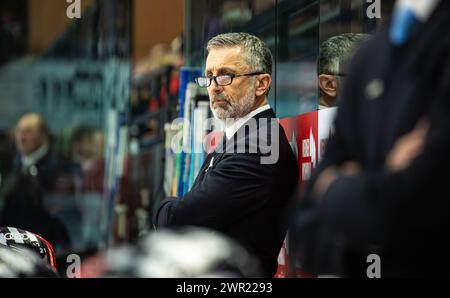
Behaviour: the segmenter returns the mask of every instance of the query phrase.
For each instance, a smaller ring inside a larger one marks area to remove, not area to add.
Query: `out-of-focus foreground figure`
[[[45,208],[44,199],[50,193],[57,190],[61,185],[65,185],[67,180],[62,179],[65,166],[61,159],[53,150],[51,142],[50,132],[45,120],[40,114],[30,113],[22,116],[17,123],[15,134],[17,153],[12,173],[5,179],[0,190],[0,226],[10,226],[23,229],[41,235],[52,244],[57,252],[66,250],[70,244],[70,239],[66,228],[63,223]]]
[[[221,234],[208,229],[190,227],[173,230],[164,229],[149,234],[141,238],[139,242],[133,246],[127,245],[112,249],[105,253],[88,260],[82,265],[82,277],[128,277],[151,278],[197,278],[228,277],[232,278],[247,277],[261,277],[262,270],[258,260],[233,240]]]
[[[335,126],[336,130],[328,145],[325,158],[305,192],[298,211],[294,214],[290,237],[291,251],[296,253],[296,261],[300,262],[304,270],[317,274],[357,277],[371,277],[374,269],[377,277],[450,276],[449,245],[445,235],[450,234],[450,191],[445,173],[450,167],[450,54],[450,1],[398,1],[390,24],[361,48],[354,58],[344,85]],[[371,267],[373,260],[378,260],[377,268]]]

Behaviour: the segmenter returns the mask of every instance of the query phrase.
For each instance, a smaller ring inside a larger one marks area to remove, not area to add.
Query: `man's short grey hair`
[[[272,55],[270,50],[262,40],[255,36],[247,33],[225,33],[213,37],[208,43],[206,49],[208,53],[213,49],[221,48],[242,47],[244,51],[244,58],[247,63],[252,69],[251,71],[267,73],[272,75]]]
[[[320,45],[318,62],[317,69],[318,75],[323,74],[338,74],[343,71],[343,67],[351,56],[356,47],[360,45],[360,44],[371,36],[369,34],[357,33],[344,33],[330,38],[325,41]]]

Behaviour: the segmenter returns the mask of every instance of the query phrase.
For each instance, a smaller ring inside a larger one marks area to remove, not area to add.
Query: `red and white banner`
[[[319,111],[315,111],[289,118],[280,119],[280,123],[284,128],[286,135],[297,158],[299,170],[299,179],[300,187],[303,187],[304,183],[310,179],[313,172],[317,167],[319,163],[323,158],[327,141],[333,132],[333,122],[337,112],[337,108],[328,108]],[[292,264],[289,263],[289,254],[285,240],[278,258],[278,269],[275,278],[296,277],[312,277],[311,275],[303,271],[299,268],[292,269]],[[290,276],[292,272],[296,272],[294,276]]]

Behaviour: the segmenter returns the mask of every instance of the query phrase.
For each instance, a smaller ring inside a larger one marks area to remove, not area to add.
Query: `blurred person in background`
[[[105,164],[103,150],[104,152],[104,136],[102,131],[90,125],[83,124],[75,127],[72,133],[70,142],[71,146],[72,164],[72,173],[74,185],[74,196],[76,205],[66,209],[65,221],[70,228],[72,235],[76,235],[77,242],[82,248],[86,247],[93,248],[97,247],[98,238],[101,237],[100,232],[102,209],[104,205],[103,195],[104,185],[104,170]]]
[[[66,168],[65,162],[62,159],[52,148],[50,131],[46,122],[39,114],[33,113],[28,113],[21,117],[15,129],[15,142],[18,153],[15,162],[15,171],[24,174],[36,177],[42,187],[48,192],[53,191],[57,184],[57,180]]]
[[[450,276],[449,244],[445,237],[450,233],[450,199],[450,191],[445,173],[450,169],[450,84],[450,40],[448,32],[450,25],[450,1],[417,1],[397,1],[391,23],[363,46],[354,57],[344,84],[335,126],[335,133],[329,141],[324,160],[310,182],[297,210],[293,216],[290,237],[290,247],[303,269],[312,273],[352,277],[369,277],[369,256],[379,256],[379,276],[384,277]]]
[[[76,185],[77,191],[95,191],[99,193],[103,193],[104,165],[103,153],[104,147],[104,137],[102,132],[89,125],[80,125],[74,129],[71,138],[71,143],[73,170],[79,179]]]
[[[335,106],[339,87],[342,83],[342,78],[344,78],[346,66],[351,57],[361,44],[364,41],[368,39],[371,35],[359,33],[345,33],[336,36],[332,36],[321,44],[319,50],[319,56],[317,62],[317,70],[320,96],[319,101],[319,109],[321,109]]]
[[[59,219],[51,215],[46,208],[44,200],[46,196],[59,189],[67,188],[66,178],[61,178],[64,172],[61,160],[51,149],[49,129],[44,119],[38,114],[30,113],[21,117],[15,129],[15,137],[17,152],[13,170],[3,183],[0,194],[0,226],[10,226],[30,231],[48,239],[58,253],[68,248],[70,241],[66,228]],[[60,187],[57,185],[65,185]]]

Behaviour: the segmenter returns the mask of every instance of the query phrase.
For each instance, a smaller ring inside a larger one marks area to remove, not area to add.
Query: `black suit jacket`
[[[315,178],[310,183],[300,207],[293,218],[290,246],[309,270],[318,273],[334,273],[350,276],[366,276],[367,256],[372,253],[380,254],[382,276],[436,276],[450,274],[450,260],[447,256],[450,247],[446,238],[450,233],[450,188],[445,174],[450,168],[450,38],[446,33],[450,27],[450,1],[443,1],[426,24],[418,28],[416,33],[406,45],[396,48],[389,43],[387,30],[383,30],[361,48],[354,58],[344,82],[343,91],[339,99],[339,110],[335,125],[336,130],[328,145],[325,158],[315,177],[330,165],[338,165],[351,160],[358,162],[362,167],[361,174],[349,177],[341,177],[331,184],[320,203],[316,203],[312,190]],[[386,170],[385,163],[387,155],[399,138],[413,129],[419,120],[424,117],[428,119],[430,126],[423,151],[405,170],[395,173]]]
[[[52,192],[57,185],[57,180],[67,173],[69,169],[68,167],[68,163],[54,151],[49,147],[49,151],[37,161],[34,165],[36,171],[35,176],[41,186],[45,192]],[[17,173],[22,171],[22,157],[18,154],[15,159],[14,170]],[[32,174],[28,172],[27,174]]]
[[[7,226],[19,228],[35,233],[43,237],[52,244],[57,254],[68,249],[70,245],[70,239],[69,234],[64,224],[60,220],[49,213],[45,206],[45,199],[46,195],[52,194],[60,181],[65,169],[64,164],[61,159],[50,150],[43,157],[36,162],[33,176],[29,171],[25,173],[22,172],[22,165],[20,156],[16,157],[14,170],[12,174],[8,176],[0,190],[0,226]]]
[[[298,178],[297,162],[282,128],[276,120],[272,109],[260,113],[253,118],[257,127],[249,128],[241,127],[233,138],[218,146],[215,152],[208,155],[196,180],[191,190],[182,199],[169,199],[162,202],[156,221],[162,226],[173,226],[192,225],[210,228],[220,232],[232,238],[245,247],[252,254],[259,258],[264,271],[264,276],[272,277],[275,273],[277,268],[277,257],[287,231],[287,221],[283,221],[284,210],[290,200]],[[253,147],[255,139],[261,144],[266,144],[274,136],[272,151],[268,152],[261,146]],[[278,149],[278,157],[273,164],[262,164],[260,159],[270,155],[275,156]],[[240,146],[245,149],[245,153],[231,153]],[[273,119],[273,131],[269,128]]]

